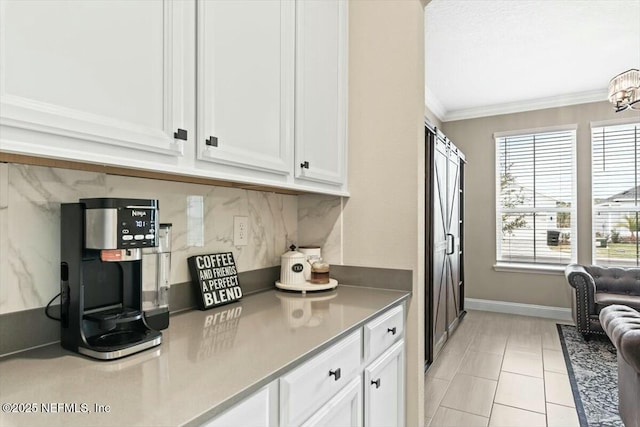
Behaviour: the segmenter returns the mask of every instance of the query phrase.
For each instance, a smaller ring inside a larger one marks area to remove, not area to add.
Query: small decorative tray
[[[293,291],[298,291],[304,293],[309,292],[328,290],[336,288],[338,284],[337,280],[331,278],[328,284],[315,284],[308,282],[302,283],[304,284],[294,285],[283,284],[279,281],[275,282],[277,288],[284,290]]]

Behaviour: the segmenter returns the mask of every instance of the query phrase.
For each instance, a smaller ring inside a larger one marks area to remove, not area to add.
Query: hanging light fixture
[[[616,112],[619,112],[628,109],[640,110],[640,70],[636,69],[630,69],[614,77],[609,83],[608,97],[610,102],[615,105]]]

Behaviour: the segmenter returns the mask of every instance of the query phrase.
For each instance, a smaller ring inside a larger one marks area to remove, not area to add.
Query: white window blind
[[[496,137],[496,222],[497,262],[502,263],[550,264],[567,264],[576,259],[575,255],[577,246],[575,209],[576,205],[575,166],[575,130],[564,130]]]
[[[638,247],[638,223],[640,208],[638,189],[639,184],[638,165],[640,151],[640,123],[621,125],[597,127],[592,128],[592,167],[593,259],[594,263],[602,265],[639,266]]]

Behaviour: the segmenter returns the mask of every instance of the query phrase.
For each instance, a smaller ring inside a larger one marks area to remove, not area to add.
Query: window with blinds
[[[575,164],[575,128],[568,130],[560,130],[504,136],[496,134],[496,178],[497,262],[504,263],[547,264],[567,264],[576,259],[577,235],[575,207],[576,203]]]
[[[640,152],[640,123],[621,125],[597,127],[592,128],[592,165],[593,259],[594,264],[621,266],[639,266],[638,221],[640,215],[638,163]]]

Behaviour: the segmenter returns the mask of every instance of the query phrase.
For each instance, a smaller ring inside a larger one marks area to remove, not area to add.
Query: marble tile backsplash
[[[156,198],[160,205],[160,222],[172,222],[172,283],[182,283],[190,280],[186,258],[192,255],[210,252],[233,252],[239,272],[280,265],[280,255],[293,243],[298,244],[299,219],[304,228],[305,244],[320,243],[326,246],[326,256],[330,262],[338,262],[340,233],[335,230],[341,211],[341,202],[339,197],[293,196],[231,188],[108,175],[99,173],[15,164],[0,164],[0,314],[42,307],[59,292],[59,278],[60,204],[90,197]],[[187,246],[186,198],[191,195],[202,196],[204,201],[204,247],[191,247]],[[249,245],[238,247],[233,246],[233,216],[247,216],[249,220]],[[304,207],[299,213],[299,202]]]
[[[342,223],[341,219],[342,211],[342,199],[338,197],[322,195],[304,195],[299,197],[298,204],[298,235],[299,245],[318,246],[322,247],[322,258],[331,264],[342,264]]]

